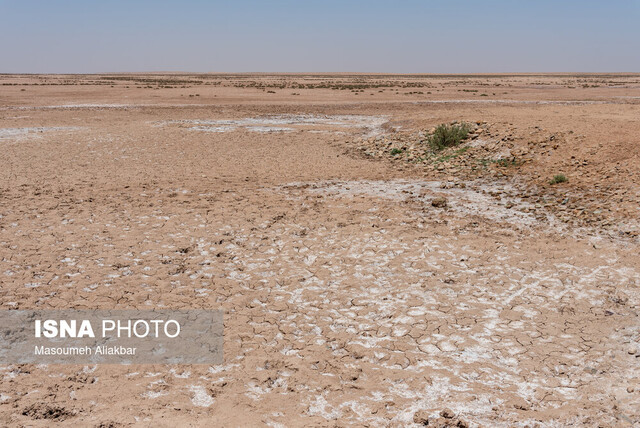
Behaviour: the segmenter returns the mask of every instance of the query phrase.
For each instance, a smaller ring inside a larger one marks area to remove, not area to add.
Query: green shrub
[[[471,128],[470,124],[464,123],[459,124],[442,124],[437,126],[434,133],[428,137],[428,144],[435,150],[442,150],[448,147],[452,147],[458,145],[467,138]]]
[[[397,148],[393,148],[390,153],[391,153],[391,155],[395,156],[402,153],[403,152],[402,150]]]
[[[558,174],[554,176],[550,182],[551,185],[567,182],[568,180],[566,176],[562,174]]]

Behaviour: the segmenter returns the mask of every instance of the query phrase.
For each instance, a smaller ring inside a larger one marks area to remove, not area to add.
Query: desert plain
[[[0,365],[0,426],[176,427],[189,426],[486,426],[631,426],[640,422],[640,74],[389,75],[345,74],[160,74],[0,75],[0,304],[3,309],[220,309],[224,311],[224,363],[220,365]],[[458,145],[436,151],[428,142],[438,124],[469,124],[469,135]]]

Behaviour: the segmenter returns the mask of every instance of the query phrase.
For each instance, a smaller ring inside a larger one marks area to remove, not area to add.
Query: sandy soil
[[[221,366],[0,366],[0,426],[273,426],[530,426],[629,426],[640,423],[640,261],[638,240],[640,211],[640,75],[493,75],[479,76],[261,75],[133,75],[89,76],[0,76],[0,303],[3,309],[54,308],[222,308],[225,313],[225,364]],[[421,139],[431,127],[454,120],[472,122],[483,129],[464,145],[466,152],[449,152],[442,158],[419,159]],[[549,185],[550,177],[563,173],[569,182]]]

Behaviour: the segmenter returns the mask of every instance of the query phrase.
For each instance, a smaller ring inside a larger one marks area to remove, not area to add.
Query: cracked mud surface
[[[624,144],[637,144],[637,103],[621,101],[613,89],[608,103],[542,104],[525,92],[517,107],[494,103],[479,110],[476,104],[455,106],[379,103],[363,104],[345,96],[340,106],[239,104],[220,107],[141,108],[136,112],[96,107],[118,103],[107,96],[76,95],[74,109],[26,109],[26,105],[64,105],[74,98],[43,92],[31,104],[15,102],[0,114],[0,202],[0,299],[3,309],[52,308],[222,308],[225,314],[225,363],[220,366],[94,366],[0,366],[0,424],[7,426],[49,426],[53,423],[84,426],[404,426],[451,413],[471,426],[626,426],[640,420],[640,323],[640,264],[637,240],[601,234],[597,228],[577,230],[557,220],[554,210],[527,210],[534,204],[506,179],[449,180],[450,176],[399,168],[384,162],[350,155],[345,139],[367,138],[372,126],[381,132],[391,126],[424,128],[453,118],[503,118],[517,128],[543,120],[548,129],[576,126],[586,116],[619,113]],[[266,127],[293,127],[296,132],[253,132],[247,126],[266,126],[256,118],[269,118]],[[624,164],[635,173],[625,184],[637,193],[637,156]],[[234,132],[192,132],[191,126],[232,126]],[[220,96],[232,97],[240,88],[215,88]],[[355,127],[334,118],[357,118]],[[435,199],[445,197],[447,206],[434,206]],[[14,129],[43,129],[35,134]]]

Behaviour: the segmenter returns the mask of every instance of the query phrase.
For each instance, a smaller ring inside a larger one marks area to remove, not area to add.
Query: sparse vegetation
[[[432,135],[429,135],[428,142],[432,149],[439,151],[449,147],[457,146],[468,137],[471,127],[468,123],[454,123],[452,124],[442,124],[437,127]]]
[[[504,158],[500,158],[495,161],[497,166],[505,168],[514,166],[518,166],[522,163],[515,158],[506,159]]]
[[[567,182],[568,181],[567,177],[563,174],[556,174],[558,175],[554,175],[550,182],[551,185]]]
[[[436,159],[435,162],[445,162],[455,158],[468,151],[469,147],[463,147],[461,148],[454,151],[454,152],[447,155],[441,156]]]
[[[397,148],[393,148],[390,153],[391,153],[391,155],[395,156],[400,154],[404,152],[402,150]]]

